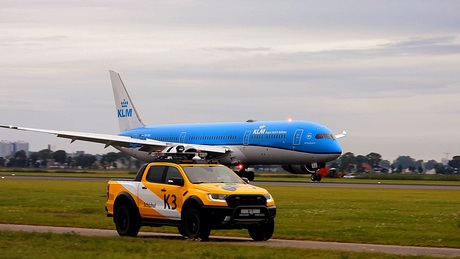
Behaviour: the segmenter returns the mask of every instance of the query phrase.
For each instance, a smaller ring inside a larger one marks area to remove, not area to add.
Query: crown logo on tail
[[[121,103],[121,107],[124,108],[126,108],[128,106],[129,102],[128,101],[127,102],[125,98]]]

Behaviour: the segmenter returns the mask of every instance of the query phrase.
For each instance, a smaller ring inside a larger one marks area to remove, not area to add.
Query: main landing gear
[[[247,165],[243,164],[239,164],[232,167],[233,170],[239,177],[248,179],[250,181],[254,181],[254,179],[255,175],[253,171],[247,171],[248,167]]]
[[[320,182],[322,178],[321,174],[318,173],[318,170],[315,171],[315,172],[311,174],[311,181],[316,182],[314,181]]]
[[[247,171],[247,166],[240,164],[234,168],[236,174],[242,178],[246,178],[250,181],[253,181],[255,177],[255,173],[252,171]]]
[[[252,171],[247,171],[243,169],[244,170],[236,171],[237,175],[241,177],[242,179],[243,177],[248,179],[249,181],[253,181],[255,177],[255,173]]]

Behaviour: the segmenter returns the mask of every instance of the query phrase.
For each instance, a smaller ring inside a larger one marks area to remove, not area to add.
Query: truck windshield
[[[200,183],[244,183],[241,178],[228,168],[223,166],[184,166],[183,168],[188,178],[191,182],[195,184]]]

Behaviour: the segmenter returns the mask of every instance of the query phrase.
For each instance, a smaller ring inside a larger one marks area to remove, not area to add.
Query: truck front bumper
[[[234,208],[230,207],[225,207],[205,206],[202,207],[203,213],[206,217],[207,221],[211,224],[212,228],[244,228],[250,226],[266,223],[266,222],[275,218],[276,214],[276,206],[269,207],[263,206],[239,206]]]

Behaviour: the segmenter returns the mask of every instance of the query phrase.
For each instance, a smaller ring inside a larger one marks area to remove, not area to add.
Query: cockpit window
[[[317,134],[316,134],[315,138],[318,139],[324,139],[322,138],[329,139],[335,139],[334,135],[330,134],[323,134],[319,133]]]

